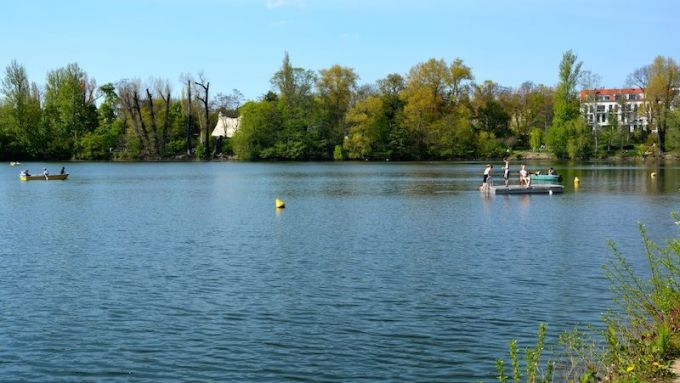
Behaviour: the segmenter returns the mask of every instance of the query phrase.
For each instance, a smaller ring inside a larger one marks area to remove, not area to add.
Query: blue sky
[[[557,84],[558,65],[564,51],[572,49],[583,62],[583,68],[602,76],[601,87],[622,87],[629,72],[652,62],[657,54],[680,59],[680,2],[673,0],[518,0],[514,1],[488,0],[120,0],[23,0],[2,2],[0,64],[4,68],[14,59],[26,67],[30,80],[42,85],[49,71],[75,62],[100,84],[125,79],[163,78],[172,81],[175,94],[179,92],[181,74],[203,71],[214,93],[238,89],[249,99],[256,99],[270,89],[270,78],[280,67],[284,52],[288,51],[294,66],[317,70],[337,64],[353,68],[360,77],[360,83],[371,83],[392,73],[406,74],[415,64],[434,58],[450,61],[459,56],[472,70],[476,81],[492,80],[502,85],[515,87],[526,81],[549,85]]]

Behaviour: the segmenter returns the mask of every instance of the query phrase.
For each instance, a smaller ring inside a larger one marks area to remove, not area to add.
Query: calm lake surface
[[[506,357],[508,340],[519,337],[521,347],[534,340],[539,322],[547,322],[551,342],[562,331],[584,323],[599,323],[600,314],[612,305],[602,267],[610,254],[606,242],[612,239],[636,267],[645,265],[637,223],[644,223],[653,239],[660,241],[678,236],[680,230],[669,214],[680,207],[680,165],[662,165],[529,163],[530,171],[555,166],[565,177],[565,195],[485,196],[478,191],[484,164],[475,163],[148,163],[137,164],[67,163],[68,181],[18,181],[18,168],[2,166],[0,175],[0,381],[61,382],[133,381],[138,382],[294,381],[303,382],[494,382],[496,357]],[[56,173],[62,164],[25,163],[34,173],[46,166]],[[286,200],[286,209],[278,211],[273,207],[276,196]],[[499,162],[494,183],[502,183]],[[582,185],[574,191],[573,177],[579,177]],[[513,180],[516,184],[518,165],[515,161]]]

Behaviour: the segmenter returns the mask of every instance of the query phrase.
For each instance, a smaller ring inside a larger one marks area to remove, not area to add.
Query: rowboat
[[[556,184],[562,181],[562,179],[561,175],[557,175],[555,174],[551,175],[545,174],[532,174],[531,176],[530,174],[531,182],[532,184],[537,183],[545,183]]]
[[[70,173],[66,173],[64,174],[48,175],[47,178],[43,175],[34,175],[28,176],[24,175],[20,175],[20,179],[21,181],[42,180],[66,180],[69,174]]]

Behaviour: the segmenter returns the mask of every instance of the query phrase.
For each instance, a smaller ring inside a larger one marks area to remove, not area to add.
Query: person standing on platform
[[[493,165],[489,164],[487,164],[483,174],[483,182],[481,187],[481,191],[489,191],[490,183],[491,185],[492,179],[491,181]]]
[[[506,189],[509,185],[509,172],[510,174],[509,165],[509,161],[510,160],[506,159],[504,161],[504,168],[503,166],[504,174],[504,182]]]

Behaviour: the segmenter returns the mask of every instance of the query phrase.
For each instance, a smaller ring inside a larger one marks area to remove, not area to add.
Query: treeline
[[[679,148],[677,93],[680,83],[677,64],[670,58],[659,57],[650,65],[633,72],[630,81],[655,97],[654,106],[647,111],[650,127],[658,129],[659,135],[650,135],[648,131],[631,132],[624,126],[613,124],[605,129],[595,129],[587,125],[576,89],[595,76],[584,71],[573,52],[567,51],[560,64],[558,86],[552,87],[527,82],[516,88],[504,87],[492,81],[476,82],[471,68],[458,58],[450,62],[433,59],[414,65],[406,75],[390,74],[373,84],[361,85],[353,68],[336,65],[318,72],[293,66],[286,52],[280,69],[271,78],[272,90],[256,101],[243,102],[243,97],[236,89],[230,94],[210,95],[210,83],[201,73],[196,79],[187,74],[179,96],[174,97],[168,80],[124,80],[99,86],[75,63],[48,73],[46,84],[42,89],[28,80],[25,68],[15,61],[7,66],[2,83],[3,98],[0,104],[0,152],[4,160],[58,159],[99,160],[148,160],[227,157],[249,160],[263,159],[300,160],[362,159],[423,160],[466,159],[501,157],[514,150],[548,150],[560,158],[582,158],[606,156],[617,150],[632,148],[646,150],[656,141],[660,150]],[[237,134],[223,142],[209,136],[220,114],[242,118]]]

